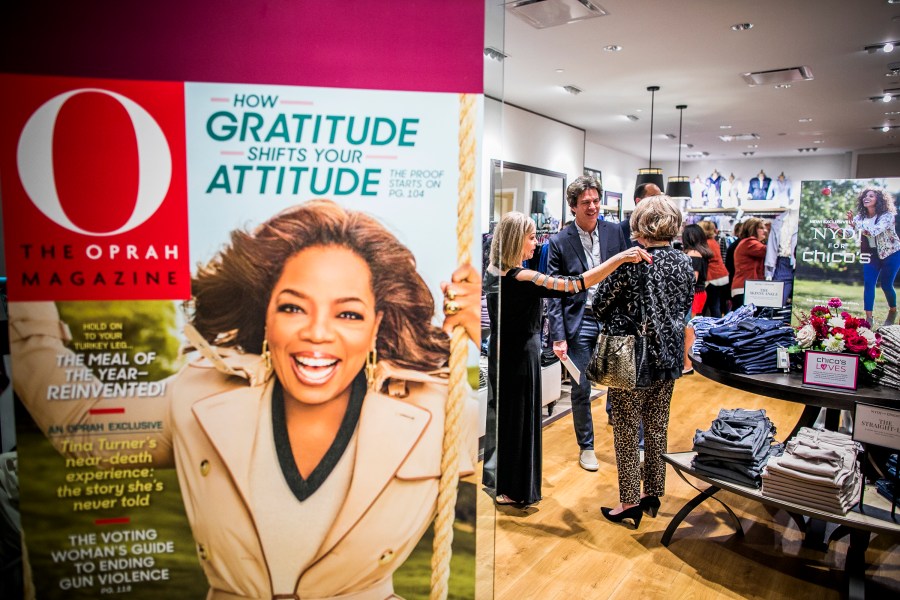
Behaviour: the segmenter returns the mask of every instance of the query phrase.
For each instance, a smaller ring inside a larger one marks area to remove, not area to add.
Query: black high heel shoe
[[[612,522],[619,523],[626,519],[631,519],[634,524],[634,529],[637,529],[643,516],[643,511],[641,505],[637,505],[624,510],[617,514],[610,514],[613,509],[606,507],[601,507],[601,512],[606,519]]]
[[[661,505],[659,498],[656,496],[645,496],[640,499],[640,503],[639,505],[642,510],[650,516],[655,518]]]

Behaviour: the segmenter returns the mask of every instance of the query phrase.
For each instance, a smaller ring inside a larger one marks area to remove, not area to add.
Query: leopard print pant
[[[649,388],[630,391],[614,388],[609,388],[609,400],[612,404],[614,443],[618,474],[620,503],[639,504],[641,487],[641,471],[638,436],[639,423],[643,420],[645,457],[643,468],[644,494],[660,497],[664,495],[666,466],[660,455],[667,451],[667,431],[674,380],[655,381]]]

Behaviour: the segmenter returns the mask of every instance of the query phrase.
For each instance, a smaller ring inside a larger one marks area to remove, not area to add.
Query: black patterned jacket
[[[685,317],[691,306],[694,293],[694,274],[690,259],[686,254],[668,246],[647,249],[654,259],[652,263],[624,264],[600,283],[594,301],[593,309],[597,319],[605,325],[604,332],[614,335],[637,334],[641,321],[641,306],[644,311],[648,325],[648,346],[650,351],[652,371],[656,371],[655,380],[674,378],[680,375],[683,359]]]

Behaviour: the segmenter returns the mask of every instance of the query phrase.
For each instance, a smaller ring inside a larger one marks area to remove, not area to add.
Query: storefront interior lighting
[[[675,106],[679,113],[679,132],[678,136],[679,142],[678,159],[677,176],[673,177],[669,177],[668,184],[666,188],[666,194],[673,198],[690,198],[692,194],[689,177],[680,175],[681,159],[681,141],[683,125],[683,111],[688,106],[683,104]]]
[[[662,169],[652,167],[652,156],[653,134],[655,92],[659,90],[660,86],[648,86],[647,91],[651,92],[651,110],[650,133],[650,148],[647,168],[639,168],[635,186],[645,183],[654,183],[662,190],[665,186],[665,181],[662,173]]]
[[[503,62],[504,59],[508,57],[508,55],[497,49],[492,47],[485,47],[483,52],[485,56],[489,58],[498,62]]]
[[[895,40],[882,43],[869,45],[864,47],[865,51],[871,54],[880,51],[887,53],[892,52],[897,44],[900,44],[900,41]]]

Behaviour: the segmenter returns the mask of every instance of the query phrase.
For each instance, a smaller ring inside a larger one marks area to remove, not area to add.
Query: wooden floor
[[[719,503],[706,500],[679,526],[668,549],[659,542],[669,520],[696,492],[668,468],[666,495],[656,519],[645,516],[638,530],[607,522],[600,513],[600,506],[615,506],[618,500],[611,427],[607,423],[603,397],[593,403],[596,448],[601,470],[592,474],[579,467],[571,414],[543,429],[543,501],[524,510],[506,506],[496,507],[487,493],[479,492],[478,539],[478,599],[514,600],[533,599],[550,600],[725,598],[813,598],[823,600],[842,597],[846,538],[830,545],[826,553],[801,547],[801,534],[787,514],[725,492],[719,493],[742,521],[746,537],[738,538]],[[758,396],[723,386],[696,374],[677,381],[672,404],[669,432],[669,452],[690,450],[695,429],[707,429],[720,408],[765,408],[783,440],[799,417],[803,405]],[[867,597],[875,599],[900,597],[900,540],[874,536],[867,553]]]

